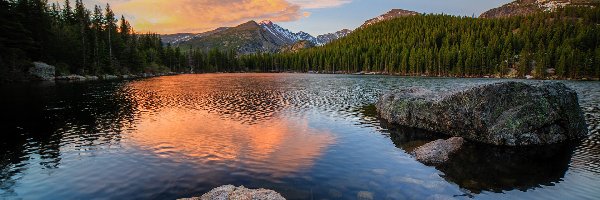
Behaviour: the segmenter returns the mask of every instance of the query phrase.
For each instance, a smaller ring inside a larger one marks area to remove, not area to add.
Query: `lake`
[[[171,199],[198,196],[215,187],[226,184],[241,185],[251,188],[266,188],[276,190],[289,199],[356,199],[358,195],[378,199],[600,199],[600,82],[562,81],[577,91],[590,128],[590,136],[581,143],[558,145],[541,148],[505,148],[468,144],[446,164],[438,167],[427,166],[416,161],[408,152],[420,145],[446,136],[388,124],[378,118],[373,104],[381,93],[407,87],[423,87],[435,90],[444,90],[506,80],[492,79],[474,79],[302,74],[202,74],[167,76],[147,79],[64,83],[27,83],[0,86],[0,104],[2,139],[0,143],[0,199]]]

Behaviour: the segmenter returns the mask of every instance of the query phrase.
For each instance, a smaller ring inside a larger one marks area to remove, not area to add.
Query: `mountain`
[[[305,41],[311,44],[302,43],[304,47],[320,46],[328,43],[334,40],[347,36],[351,31],[346,29],[333,33],[326,34],[315,37],[307,33],[302,31],[295,33],[268,20],[258,23],[254,21],[250,21],[235,27],[227,28],[221,28],[211,31],[197,34],[185,33],[166,35],[162,36],[164,43],[185,47],[199,48],[207,50],[217,47],[221,49],[236,49],[238,53],[245,54],[263,52],[271,52],[288,51],[283,48],[288,48],[292,47],[299,48],[297,43]]]
[[[268,20],[258,23],[254,21],[250,21],[235,27],[216,29],[216,30],[198,34],[184,33],[169,35],[163,35],[163,39],[164,43],[170,43],[174,45],[186,47],[199,48],[207,50],[217,47],[221,49],[236,49],[238,53],[245,54],[264,52],[284,52],[295,51],[302,48],[309,48],[315,46],[322,46],[338,39],[348,36],[352,31],[348,29],[344,29],[333,33],[328,33],[315,37],[303,31],[297,32],[293,32],[276,24]],[[401,17],[419,15],[417,12],[400,9],[392,9],[391,11],[372,19],[366,21],[360,28],[363,28],[379,22]]]
[[[401,9],[393,9],[388,12],[375,18],[366,21],[364,24],[360,26],[360,28],[364,28],[373,24],[392,19],[396,18],[409,16],[420,15],[420,13],[412,11]]]
[[[317,44],[317,39],[311,35],[307,33],[300,31],[302,32],[294,33],[292,32],[287,29],[283,28],[276,24],[268,20],[266,20],[259,23],[259,24],[263,29],[277,38],[286,44],[293,44],[299,41],[304,40],[311,42],[314,44]]]
[[[310,42],[313,46],[326,44],[330,42],[346,36],[352,31],[345,29],[341,30],[334,33],[329,33],[321,35],[315,37],[305,32],[301,31],[297,33],[292,32],[268,20],[266,20],[259,23],[262,28],[272,34],[277,38],[289,44],[294,44],[301,41],[306,41]]]
[[[500,18],[516,16],[523,16],[545,11],[550,12],[554,11],[560,8],[571,6],[594,6],[600,2],[600,1],[596,0],[517,0],[510,3],[504,5],[500,7],[492,9],[481,14],[479,18]]]
[[[330,33],[317,36],[317,39],[318,43],[316,44],[322,45],[326,44],[338,39],[345,37],[351,33],[352,31],[348,29],[344,29],[334,33]]]
[[[282,46],[292,44],[294,43],[287,38],[283,37],[283,33],[278,34],[270,31],[274,30],[265,30],[262,25],[259,24],[254,21],[249,21],[234,27],[228,28],[228,29],[201,37],[193,38],[184,42],[179,43],[178,46],[198,48],[205,50],[209,50],[214,48],[218,48],[222,50],[229,49],[234,49],[241,54],[245,54],[263,52],[277,52]]]

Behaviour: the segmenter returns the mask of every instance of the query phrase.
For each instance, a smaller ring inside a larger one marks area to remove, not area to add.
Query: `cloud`
[[[352,1],[350,0],[167,0],[84,0],[89,7],[98,4],[103,6],[108,2],[117,14],[123,14],[130,21],[137,32],[177,33],[186,32],[202,32],[225,26],[234,26],[250,20],[263,20],[268,19],[277,22],[286,22],[293,21],[310,16],[310,13],[302,9],[313,9],[337,7]]]
[[[337,7],[351,2],[351,0],[288,0],[292,3],[300,6],[305,9],[313,9],[324,8]]]
[[[103,4],[108,2],[116,13],[125,15],[131,22],[137,32],[179,33],[180,32],[202,32],[225,26],[234,26],[250,20],[259,20],[268,19],[278,22],[284,22],[297,20],[307,15],[301,11],[301,6],[285,0],[171,0],[167,1],[163,0],[88,0],[91,2]]]

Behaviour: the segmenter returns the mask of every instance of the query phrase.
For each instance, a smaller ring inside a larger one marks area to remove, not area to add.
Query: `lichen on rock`
[[[225,185],[215,188],[199,197],[185,198],[178,200],[285,200],[285,198],[278,193],[272,190],[264,189],[249,189],[242,186],[236,187],[232,185]]]
[[[587,134],[587,130],[582,111],[578,103],[577,93],[559,82],[543,82],[535,84],[530,84],[519,82],[501,82],[452,91],[435,92],[420,88],[410,88],[391,92],[382,96],[376,104],[377,109],[381,117],[395,124],[438,132],[488,144],[514,146],[553,144],[581,138]]]

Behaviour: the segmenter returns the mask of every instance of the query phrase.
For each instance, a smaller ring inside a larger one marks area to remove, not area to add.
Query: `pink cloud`
[[[93,0],[93,3],[100,4],[110,3],[116,13],[124,14],[131,22],[137,32],[177,33],[180,32],[202,32],[225,26],[234,26],[250,20],[259,20],[268,19],[279,22],[283,22],[297,20],[307,15],[302,11],[300,6],[289,2],[285,0],[171,0],[167,1],[163,0]]]

